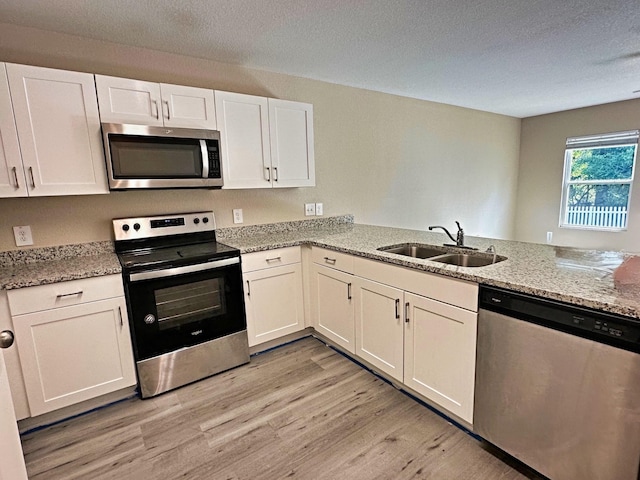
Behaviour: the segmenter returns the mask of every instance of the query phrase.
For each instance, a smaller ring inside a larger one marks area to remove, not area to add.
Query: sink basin
[[[446,254],[429,258],[429,260],[442,263],[465,267],[480,267],[489,265],[506,260],[506,257],[498,255],[495,256],[491,254],[484,254],[477,253],[473,254]]]
[[[432,245],[408,243],[404,244],[387,246],[378,248],[379,251],[401,255],[421,259],[427,259],[431,261],[447,264],[465,267],[481,267],[504,261],[507,257],[479,252],[469,253],[450,253],[451,249]]]
[[[447,253],[447,249],[429,245],[417,244],[401,244],[403,245],[387,246],[378,248],[379,251],[382,251],[416,258],[425,259],[436,256],[441,256]]]

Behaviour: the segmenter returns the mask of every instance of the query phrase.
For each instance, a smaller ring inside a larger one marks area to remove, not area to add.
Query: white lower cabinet
[[[353,275],[313,263],[311,273],[311,302],[312,322],[316,331],[351,353],[355,353],[355,303],[353,297]]]
[[[403,291],[383,284],[356,277],[355,284],[356,349],[355,353],[374,367],[387,374],[400,382],[403,382],[404,360],[404,349],[403,344],[404,330]]]
[[[404,347],[404,384],[420,394],[471,424],[473,423],[473,411],[476,345],[477,313],[427,298],[409,293],[405,293],[405,305],[406,309]]]
[[[250,347],[305,329],[301,257],[299,247],[289,248],[243,255],[243,276],[245,283],[245,304],[247,319],[247,330]]]
[[[136,379],[125,299],[123,295],[120,275],[114,275],[8,291],[8,296],[16,340],[31,417],[39,415],[135,385]],[[121,295],[110,298],[94,299],[101,296],[105,297],[115,291]],[[26,309],[34,310],[27,313],[13,314]],[[57,304],[58,308],[47,308],[52,304]]]

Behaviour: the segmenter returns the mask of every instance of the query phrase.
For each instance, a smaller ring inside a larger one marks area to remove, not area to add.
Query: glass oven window
[[[170,329],[209,318],[226,314],[227,310],[225,303],[224,278],[213,278],[190,283],[155,290],[155,299],[157,314],[158,326],[160,330]]]

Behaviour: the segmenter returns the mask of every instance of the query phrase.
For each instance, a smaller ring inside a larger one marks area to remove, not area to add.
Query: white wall
[[[586,248],[640,252],[640,177],[636,167],[636,178],[632,188],[631,207],[627,230],[622,232],[607,232],[559,227],[559,214],[561,202],[565,144],[568,137],[628,130],[640,129],[640,100],[631,100],[522,119],[520,160],[516,216],[516,240],[541,243],[546,242],[546,232],[553,232],[553,244]]]
[[[118,192],[101,196],[0,199],[0,250],[15,249],[11,225],[32,225],[35,247],[111,239],[111,218],[135,215],[160,214],[212,208],[220,226],[232,226],[232,208],[243,208],[245,224],[304,219],[304,202],[324,202],[325,216],[353,212],[357,222],[422,229],[431,224],[442,224],[454,229],[454,220],[460,220],[467,233],[508,239],[513,235],[519,146],[520,120],[514,118],[256,70],[149,50],[4,24],[0,24],[0,61],[21,63],[217,89],[308,102],[314,104],[316,168],[317,186],[313,188],[204,191],[198,190]]]

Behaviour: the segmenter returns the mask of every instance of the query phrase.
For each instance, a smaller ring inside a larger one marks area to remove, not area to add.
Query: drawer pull
[[[266,261],[267,263],[279,261],[281,261],[281,256],[277,256],[279,257],[267,258]]]
[[[352,292],[351,294],[352,284],[350,283],[347,284],[348,290],[348,300],[351,300],[352,298]]]
[[[405,304],[405,322],[408,323],[409,323],[410,320],[409,317],[410,304],[411,303],[407,302]]]
[[[248,280],[246,281],[247,285],[247,295],[249,298],[251,294],[250,287],[250,281]]]
[[[56,298],[60,298],[74,296],[79,296],[83,294],[83,291],[81,290],[79,291],[70,293],[60,294],[56,295]]]
[[[336,258],[330,258],[325,256],[324,258],[325,262],[330,264],[334,266],[337,260]]]
[[[395,302],[395,318],[398,319],[400,318],[399,307],[400,300],[398,299],[396,299]]]

